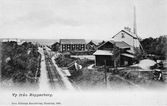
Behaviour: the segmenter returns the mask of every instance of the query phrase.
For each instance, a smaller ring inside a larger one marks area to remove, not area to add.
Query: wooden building
[[[104,43],[98,47],[96,51],[93,55],[95,55],[95,65],[98,66],[104,66],[104,65],[112,67],[114,66],[114,62],[112,58],[113,58],[113,53],[112,52],[114,45],[111,41],[108,41]]]
[[[134,54],[131,50],[131,46],[123,41],[118,41],[114,43],[116,44],[116,46],[120,49],[121,53],[120,54],[120,60],[118,66],[128,66],[133,64],[134,56]]]
[[[134,55],[125,53],[122,53],[120,57],[120,61],[119,66],[128,66],[133,64],[134,60]]]
[[[60,50],[61,52],[70,51],[85,51],[86,47],[86,41],[83,39],[60,39],[59,44],[60,42]]]
[[[59,51],[60,50],[60,46],[59,42],[55,42],[52,46],[51,44],[51,49],[54,51]]]
[[[99,44],[98,43],[98,42],[92,40],[86,44],[86,49],[89,51],[96,51]]]
[[[92,55],[95,55],[95,65],[98,66],[104,66],[104,65],[112,67],[114,66],[114,61],[112,60],[113,56],[112,58],[113,54],[111,51],[105,50],[98,50]]]
[[[130,45],[126,43],[121,41],[121,42],[108,41],[99,46],[97,51],[94,53],[95,57],[95,65],[98,66],[103,66],[105,65],[111,67],[115,67],[116,65],[119,66],[128,66],[133,64],[134,55],[128,52],[129,51],[131,47]],[[118,48],[119,52],[118,56],[119,60],[118,58],[119,61],[115,60],[115,56],[116,56],[114,53],[114,49],[117,48]]]
[[[117,34],[112,37],[114,41],[123,41],[128,44],[132,47],[131,49],[133,50],[133,48],[138,48],[140,47],[140,43],[137,37],[137,35],[132,32],[131,33],[131,29],[127,27],[125,27],[124,30],[119,31]]]

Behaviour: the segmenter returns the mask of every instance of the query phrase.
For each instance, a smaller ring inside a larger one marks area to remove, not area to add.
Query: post
[[[104,70],[105,76],[105,84],[107,87],[107,71],[106,64],[106,60],[104,60],[105,66],[104,64],[104,68],[105,72]]]

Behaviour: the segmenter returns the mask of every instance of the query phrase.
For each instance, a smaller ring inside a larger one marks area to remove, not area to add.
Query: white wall
[[[134,47],[140,47],[140,43],[139,43],[138,39],[134,39]]]
[[[114,41],[123,41],[132,46],[133,46],[133,38],[126,33],[121,31],[121,32],[120,32],[114,37]],[[122,33],[124,34],[124,38],[122,38]]]
[[[139,47],[139,43],[138,39],[133,39],[133,37],[132,37],[126,33],[122,31],[121,31],[112,39],[115,41],[123,41],[132,46],[133,47],[134,46],[135,47]],[[122,38],[122,32],[124,34],[124,38]]]

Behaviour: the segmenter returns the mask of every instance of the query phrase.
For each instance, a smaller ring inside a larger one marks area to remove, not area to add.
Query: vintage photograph
[[[165,96],[167,88],[167,29],[167,17],[166,0],[0,0],[0,72],[0,106],[17,105],[23,106],[26,105],[36,106],[46,105],[50,106],[57,105],[119,105],[166,105],[167,96]],[[134,97],[134,101],[130,99]],[[4,99],[9,97],[9,100]]]

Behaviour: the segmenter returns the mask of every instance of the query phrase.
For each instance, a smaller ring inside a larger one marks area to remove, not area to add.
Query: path
[[[65,85],[67,90],[74,91],[76,90],[72,85],[68,78],[67,77],[57,65],[58,64],[56,64],[54,59],[56,58],[54,57],[52,57],[52,61],[54,64],[56,68],[62,79],[64,83],[64,85]]]
[[[41,75],[39,81],[39,90],[42,91],[46,91],[50,90],[50,88],[49,81],[48,81],[46,68],[45,59],[44,53],[42,48],[39,48],[39,53],[40,53],[42,57],[41,58]]]

